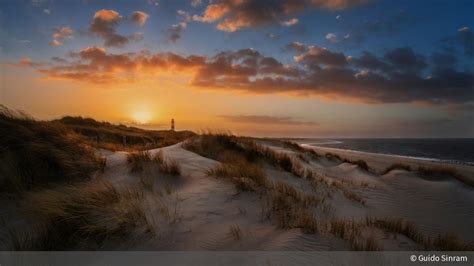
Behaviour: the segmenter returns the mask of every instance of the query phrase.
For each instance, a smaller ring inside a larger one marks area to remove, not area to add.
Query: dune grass
[[[173,176],[177,176],[181,175],[181,169],[179,164],[177,161],[169,159],[170,158],[165,158],[164,154],[160,149],[153,157],[153,162],[155,162],[158,166],[159,171],[162,173]]]
[[[100,248],[103,243],[114,241],[119,244],[120,241],[129,240],[132,235],[139,234],[155,234],[153,226],[143,204],[144,198],[143,190],[139,188],[116,188],[103,179],[98,181],[81,182],[49,189],[27,193],[20,203],[22,210],[34,219],[36,224],[41,225],[42,230],[38,230],[34,242],[23,241],[21,245],[15,245],[14,249],[25,250],[58,250],[74,248],[91,250]]]
[[[139,172],[143,171],[144,167],[144,163],[149,162],[151,162],[152,158],[149,152],[147,151],[138,151],[136,152],[132,152],[128,154],[127,155],[127,163],[129,164],[131,173],[132,172]]]
[[[467,243],[459,238],[459,237],[453,234],[446,234],[444,235],[439,235],[432,240],[431,240],[430,244],[437,250],[442,251],[474,251],[474,243]]]
[[[241,239],[243,234],[241,229],[239,225],[237,224],[233,225],[232,224],[229,228],[229,234],[231,238],[237,241]]]
[[[257,164],[251,163],[246,160],[242,158],[235,158],[234,160],[222,163],[214,168],[208,170],[207,174],[215,176],[229,178],[240,191],[257,191],[268,186],[269,181],[264,171]]]
[[[425,237],[415,225],[401,218],[390,217],[380,218],[366,217],[365,224],[368,226],[374,226],[393,233],[404,235],[417,243],[422,245],[426,250],[453,251],[474,251],[474,243],[467,243],[454,234],[440,234],[433,238]]]
[[[252,139],[244,137],[238,137],[228,133],[220,133],[206,132],[198,136],[188,140],[183,147],[202,156],[223,162],[227,162],[233,160],[234,157],[243,158],[250,162],[265,162],[276,167],[278,167],[299,177],[304,177],[306,173],[305,168],[296,160],[286,154],[276,152],[271,149],[258,144]]]
[[[67,183],[89,179],[95,173],[105,167],[105,162],[95,156],[93,150],[83,145],[76,136],[61,124],[35,120],[22,113],[16,112],[0,106],[0,158],[0,192],[20,192],[26,190],[37,189],[63,183]]]
[[[373,226],[386,230],[390,232],[404,235],[416,242],[422,244],[426,244],[425,239],[421,233],[415,225],[401,218],[387,217],[389,218],[374,218],[366,217],[366,225]]]
[[[153,157],[148,151],[140,151],[132,152],[127,155],[127,163],[129,164],[131,172],[142,172],[147,164],[150,166],[156,165],[159,171],[164,174],[173,176],[177,176],[181,175],[181,169],[178,162],[174,160],[171,160],[165,157],[161,150],[156,153]]]
[[[344,196],[348,199],[353,201],[358,202],[364,205],[365,205],[365,201],[362,197],[348,189],[343,183],[337,180],[336,180],[332,182],[330,186],[338,189],[343,192]]]

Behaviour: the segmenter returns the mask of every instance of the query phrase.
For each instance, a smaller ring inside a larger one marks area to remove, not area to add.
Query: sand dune
[[[207,170],[221,163],[184,149],[181,143],[168,147],[150,150],[150,155],[162,151],[167,158],[178,161],[182,171],[178,186],[174,185],[172,193],[163,197],[174,198],[179,206],[179,221],[165,238],[157,239],[137,247],[135,249],[164,250],[347,250],[351,247],[346,241],[328,234],[306,234],[298,229],[278,229],[273,222],[262,217],[262,197],[255,193],[238,191],[231,182],[207,174]],[[335,162],[322,158],[301,163],[308,169],[321,174],[330,182],[338,180],[343,182],[349,190],[363,198],[364,204],[349,199],[342,194],[336,191],[327,199],[333,210],[331,217],[342,219],[363,219],[368,216],[373,217],[393,217],[402,218],[415,224],[425,236],[434,237],[438,234],[452,233],[461,236],[463,240],[470,242],[474,241],[471,227],[474,222],[474,194],[472,189],[453,179],[433,180],[423,179],[411,172],[400,170],[394,170],[384,175],[380,175],[368,172],[351,163]],[[421,245],[403,235],[392,236],[381,229],[364,229],[362,233],[377,238],[377,243],[387,250],[407,250],[420,249]],[[104,176],[118,182],[131,182],[138,178],[129,172],[126,163],[126,152],[105,152],[108,166]],[[309,180],[297,177],[290,173],[270,167],[264,169],[273,182],[281,180],[306,193],[317,193],[311,187]],[[370,167],[380,169],[400,158],[384,156],[383,161],[375,156],[364,154],[360,158],[358,153],[347,152],[342,155],[367,160]],[[260,143],[280,153],[286,153],[296,158],[297,152],[272,143]],[[469,174],[472,169],[459,167],[463,171]],[[315,148],[318,152],[327,151],[323,148]],[[410,164],[419,163],[411,159]],[[424,165],[428,162],[419,162]]]

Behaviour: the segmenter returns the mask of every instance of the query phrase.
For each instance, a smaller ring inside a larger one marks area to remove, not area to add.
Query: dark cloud
[[[406,71],[417,72],[423,70],[427,65],[423,56],[415,54],[413,50],[409,47],[401,47],[403,48],[398,48],[388,51],[385,55],[385,59],[395,67],[395,69],[406,72]]]
[[[220,117],[230,122],[236,123],[251,124],[261,124],[259,125],[265,124],[278,125],[301,126],[314,126],[318,124],[314,122],[296,121],[290,117],[280,117],[270,116],[248,115],[238,115],[236,116],[224,115]]]
[[[388,72],[390,69],[390,65],[387,63],[383,61],[373,54],[369,52],[366,51],[361,54],[363,55],[358,58],[356,58],[352,60],[356,65],[360,67],[365,69],[369,69],[373,71],[377,71]]]
[[[306,53],[296,56],[295,59],[298,62],[303,62],[311,68],[318,68],[322,65],[331,66],[342,66],[346,65],[348,61],[346,57],[343,53],[337,52],[333,52],[325,48],[320,47],[316,46],[309,46]]]
[[[167,36],[168,40],[174,43],[180,39],[184,30],[187,26],[187,23],[185,22],[180,22],[180,23],[172,25],[171,27],[167,29]]]
[[[343,9],[358,5],[367,3],[367,0],[276,0],[263,1],[259,0],[243,0],[239,1],[231,0],[220,0],[209,3],[202,15],[194,15],[192,20],[208,23],[217,22],[217,27],[219,30],[233,32],[243,28],[254,27],[272,23],[280,23],[287,26],[294,25],[298,22],[296,19],[287,18],[287,16],[303,11],[308,8],[322,8],[334,10]]]
[[[350,57],[338,52],[315,46],[309,46],[301,55],[295,55],[295,64],[285,64],[274,58],[266,56],[253,49],[246,49],[222,52],[210,57],[194,55],[184,56],[172,53],[152,53],[148,52],[115,54],[108,53],[104,48],[92,47],[70,54],[70,60],[54,61],[48,64],[34,63],[31,59],[23,61],[20,65],[33,67],[48,77],[75,80],[96,83],[134,82],[137,77],[168,71],[180,73],[189,77],[189,84],[194,87],[245,92],[259,94],[283,93],[288,94],[322,97],[327,99],[354,100],[366,103],[411,103],[420,102],[441,105],[471,105],[474,100],[474,72],[457,69],[456,65],[430,65],[422,59],[425,58],[406,47],[393,49],[380,56],[367,52],[358,57]]]

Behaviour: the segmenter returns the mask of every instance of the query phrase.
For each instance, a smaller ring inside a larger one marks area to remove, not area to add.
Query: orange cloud
[[[120,14],[114,10],[107,10],[104,9],[97,11],[94,16],[94,19],[101,20],[99,21],[114,22],[118,22],[121,18]]]
[[[140,11],[136,11],[132,13],[132,17],[131,18],[133,22],[140,26],[143,26],[145,24],[149,17],[149,15],[144,12]]]
[[[53,31],[52,37],[53,39],[50,43],[51,46],[62,46],[65,39],[72,39],[74,35],[74,31],[69,27],[63,27],[61,28],[55,28]]]

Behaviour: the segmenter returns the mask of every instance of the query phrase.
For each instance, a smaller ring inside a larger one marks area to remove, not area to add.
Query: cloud
[[[284,21],[283,20],[280,24],[283,26],[289,27],[292,26],[296,25],[299,21],[297,18],[291,18],[291,19]]]
[[[47,15],[50,15],[51,13],[50,9],[45,9],[47,8],[43,9],[43,13]]]
[[[181,22],[171,26],[167,31],[168,36],[168,40],[174,43],[181,38],[183,30],[186,29],[187,25],[187,23],[185,22]]]
[[[328,41],[333,43],[338,42],[338,38],[337,38],[336,34],[332,33],[327,33],[325,37]]]
[[[280,117],[270,116],[248,115],[223,115],[219,117],[233,123],[254,124],[258,124],[262,125],[265,124],[278,125],[301,126],[314,126],[318,124],[314,122],[296,121],[290,117]]]
[[[46,63],[34,62],[22,65],[32,67],[48,78],[75,80],[83,82],[116,84],[126,82],[131,83],[148,79],[153,80],[158,73],[172,73],[176,76],[187,79],[191,87],[218,90],[237,91],[256,94],[283,94],[320,97],[325,99],[371,103],[425,103],[433,105],[461,105],[472,104],[474,100],[473,86],[474,72],[458,69],[457,65],[437,66],[424,61],[424,56],[416,53],[409,47],[394,48],[381,55],[365,52],[360,56],[350,56],[318,46],[308,46],[302,54],[296,56],[294,64],[285,64],[274,58],[266,56],[254,49],[246,49],[220,52],[212,56],[189,55],[185,56],[173,53],[153,53],[144,51],[137,53],[108,53],[106,49],[98,47],[90,47],[77,52],[70,53],[68,57]]]
[[[299,55],[294,58],[296,62],[301,62],[306,64],[310,68],[318,68],[322,65],[331,66],[345,66],[348,62],[346,56],[342,53],[337,52],[333,52],[325,48],[317,46],[309,46],[306,53]]]
[[[188,12],[182,10],[178,10],[176,14],[182,18],[180,22],[176,24],[171,25],[167,30],[167,37],[168,41],[174,43],[178,41],[182,36],[183,31],[187,28],[189,22],[192,21],[192,17],[190,16]]]
[[[52,46],[61,46],[64,44],[64,40],[68,39],[72,39],[74,36],[74,31],[69,27],[62,27],[60,28],[54,28],[53,30],[52,39],[53,39],[49,44]]]
[[[93,35],[104,39],[104,45],[110,47],[122,47],[129,43],[130,40],[138,40],[135,34],[128,37],[119,34],[115,31],[121,22],[123,17],[115,10],[109,10],[103,9],[96,12],[90,24],[89,28],[89,32]],[[131,17],[131,20],[138,25],[142,26],[147,22],[148,16],[146,13],[139,11],[134,11]]]
[[[202,0],[191,0],[191,4],[193,7],[197,7],[201,5],[202,4]]]
[[[143,26],[146,22],[148,20],[149,16],[147,13],[140,11],[134,11],[132,14],[131,19],[133,22],[140,26]]]
[[[278,22],[284,26],[293,26],[299,21],[295,18],[282,22],[286,16],[299,13],[308,8],[321,8],[333,10],[337,10],[349,8],[353,6],[367,3],[369,1],[363,0],[289,0],[271,1],[249,0],[218,0],[209,4],[202,15],[194,15],[192,20],[201,22],[210,23],[217,22],[217,29],[224,31],[233,32],[244,28],[255,27]]]
[[[413,50],[409,47],[404,47],[400,48],[396,48],[390,51],[385,54],[385,59],[395,67],[395,68],[405,72],[405,71],[418,72],[424,69],[427,65],[423,56],[415,54]]]
[[[153,6],[158,7],[159,5],[159,0],[147,0],[148,4]]]
[[[290,43],[285,46],[285,50],[290,51],[304,52],[306,50],[306,46],[303,43],[295,41]]]
[[[90,32],[96,36],[103,38],[105,46],[112,46],[119,47],[123,46],[128,43],[128,38],[125,37],[116,33],[116,28],[117,28],[122,17],[119,13],[113,10],[107,10],[103,9],[96,12],[91,23],[89,28]]]

